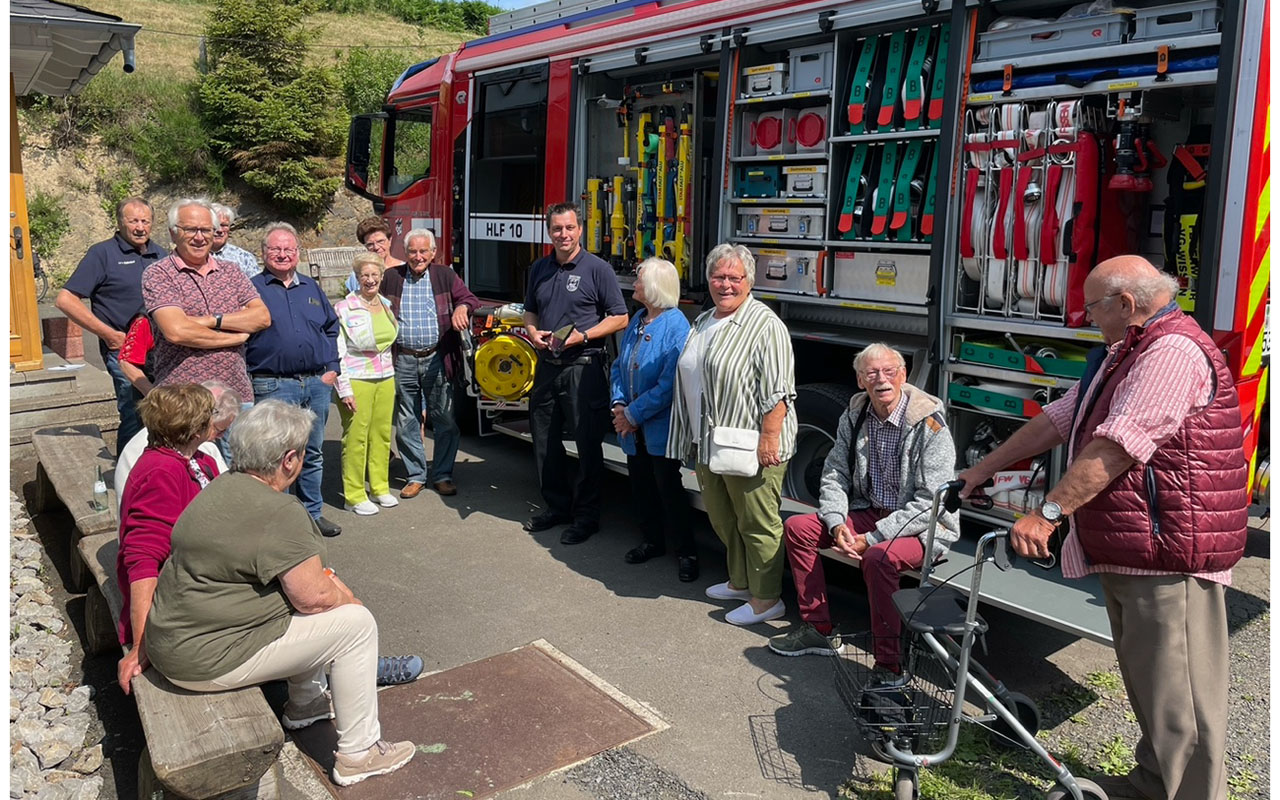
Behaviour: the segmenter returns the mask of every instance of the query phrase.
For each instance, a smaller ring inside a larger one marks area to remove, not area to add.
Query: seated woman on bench
[[[176,686],[198,692],[222,691],[284,679],[290,688],[282,722],[287,729],[299,729],[321,720],[334,719],[339,742],[332,777],[341,786],[398,769],[411,759],[416,749],[411,741],[391,743],[381,739],[376,689],[378,632],[373,616],[324,562],[327,548],[311,516],[287,490],[298,479],[314,415],[310,410],[269,399],[243,413],[228,435],[234,470],[196,497],[172,529],[173,554],[160,573],[146,629],[147,652],[152,664]]]
[[[172,384],[153,389],[137,405],[145,429],[136,438],[145,436],[146,446],[129,471],[121,497],[117,578],[123,599],[118,631],[120,642],[132,646],[118,665],[118,681],[127,695],[133,678],[145,670],[148,664],[143,634],[160,570],[170,553],[170,537],[174,523],[196,494],[220,474],[220,465],[200,447],[218,434],[213,420],[215,401],[212,391],[197,384]],[[126,466],[118,462],[117,471]]]

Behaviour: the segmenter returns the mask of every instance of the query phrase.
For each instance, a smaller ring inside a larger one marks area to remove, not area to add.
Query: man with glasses
[[[124,343],[130,322],[142,309],[142,275],[146,268],[168,254],[151,240],[153,210],[148,201],[140,197],[127,197],[116,208],[117,231],[112,238],[91,246],[55,300],[55,305],[68,319],[97,336],[105,368],[112,379],[120,421],[117,437],[117,449],[122,448],[143,427],[135,405],[142,396],[119,367],[119,351]],[[83,298],[89,298],[90,308],[84,307]]]
[[[271,315],[251,282],[234,264],[218,260],[211,253],[217,218],[208,200],[183,198],[169,209],[169,232],[174,244],[173,254],[149,266],[142,276],[142,293],[146,311],[151,316],[156,337],[154,352],[155,384],[197,383],[209,380],[221,381],[243,398],[253,397],[245,362],[245,343],[250,335],[271,326]]]
[[[796,586],[802,623],[791,631],[770,639],[769,648],[783,656],[842,654],[845,645],[833,629],[827,600],[824,572],[818,550],[829,547],[859,562],[868,590],[876,668],[887,676],[901,674],[899,643],[902,622],[891,601],[903,571],[922,567],[933,492],[954,476],[955,450],[940,399],[908,384],[903,355],[887,345],[876,342],[858,353],[853,364],[861,393],[855,395],[839,421],[837,439],[823,465],[818,513],[791,517],[785,523],[785,542]],[[939,518],[931,559],[939,559],[960,536],[956,513],[943,513]]]
[[[332,305],[316,281],[298,272],[299,250],[296,230],[286,222],[274,222],[265,231],[262,247],[265,270],[251,280],[271,315],[274,324],[250,336],[246,350],[247,369],[251,377],[254,403],[275,399],[313,411],[314,419],[303,459],[302,471],[292,488],[325,537],[339,536],[342,529],[322,516],[323,441],[326,423],[339,368],[337,348],[338,319]]]
[[[212,253],[217,259],[234,263],[250,280],[263,270],[256,256],[252,253],[229,242],[229,234],[236,217],[235,210],[223,204],[214,203],[213,207],[218,223],[214,234]]]
[[[614,271],[605,261],[579,247],[582,230],[579,208],[570,202],[549,207],[545,225],[554,250],[530,266],[524,317],[525,328],[539,356],[530,401],[530,418],[536,465],[546,508],[523,524],[526,531],[537,532],[571,522],[560,538],[568,546],[584,542],[599,529],[600,486],[604,465],[602,442],[608,425],[610,392],[605,370],[605,338],[628,326],[627,309]],[[562,442],[566,421],[578,448],[578,468],[573,470]]]

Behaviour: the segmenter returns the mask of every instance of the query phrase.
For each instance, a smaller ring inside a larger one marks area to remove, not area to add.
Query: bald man
[[[1047,557],[1050,535],[1069,517],[1070,525],[1061,553],[1063,575],[1072,579],[1097,572],[1102,585],[1120,669],[1142,735],[1135,749],[1136,766],[1127,777],[1097,779],[1111,800],[1225,800],[1227,793],[1224,770],[1229,678],[1227,621],[1224,594],[1246,542],[1248,492],[1238,399],[1232,376],[1214,342],[1174,303],[1178,282],[1140,257],[1123,256],[1100,263],[1084,282],[1085,310],[1107,343],[1091,353],[1083,379],[981,462],[960,475],[974,488],[1008,465],[1067,442],[1069,468],[1038,510],[1019,519],[1010,530],[1015,549],[1024,556]]]

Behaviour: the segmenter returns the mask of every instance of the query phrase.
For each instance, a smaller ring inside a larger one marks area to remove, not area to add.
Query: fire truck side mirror
[[[382,188],[379,181],[380,165],[372,164],[372,157],[374,138],[374,122],[378,121],[378,132],[381,133],[386,115],[381,113],[356,116],[352,118],[349,129],[345,183],[348,189],[361,196],[371,200],[376,199]],[[371,173],[374,178],[371,185]]]

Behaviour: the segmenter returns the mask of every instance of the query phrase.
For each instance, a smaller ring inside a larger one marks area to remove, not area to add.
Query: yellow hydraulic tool
[[[654,230],[654,254],[665,258],[665,227],[668,222],[666,215],[668,196],[668,181],[669,163],[666,157],[668,146],[668,130],[664,120],[658,124],[659,145],[657,149],[655,170],[656,176],[656,195],[655,199],[656,215]]]
[[[647,246],[652,244],[653,191],[651,182],[652,178],[653,160],[657,153],[657,137],[652,132],[652,112],[640,112],[637,117],[636,138],[637,184],[636,193],[635,222],[633,233],[635,244],[635,256],[638,262],[646,257]]]
[[[627,231],[624,198],[624,176],[618,175],[612,178],[610,221],[611,244],[610,251],[612,256],[619,260],[625,257]]]
[[[691,203],[691,165],[692,137],[688,106],[683,111],[680,123],[677,153],[675,233],[675,256],[674,263],[681,278],[686,278],[689,268],[690,207]]]
[[[600,254],[603,250],[603,231],[602,182],[601,178],[588,178],[587,183],[587,189],[585,198],[586,212],[586,248],[590,253]]]

